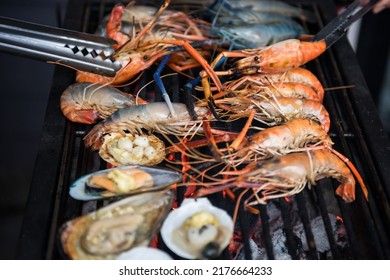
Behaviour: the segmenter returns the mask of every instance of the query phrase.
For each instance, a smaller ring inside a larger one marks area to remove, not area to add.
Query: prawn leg
[[[186,83],[184,86],[184,100],[192,120],[196,120],[197,119],[197,115],[195,111],[194,104],[192,97],[193,88],[198,84],[201,79],[201,78],[198,74],[198,77],[191,82]]]
[[[157,69],[153,76],[156,83],[162,94],[162,96],[165,102],[166,102],[172,116],[172,117],[176,118],[176,114],[173,107],[172,103],[166,90],[161,79],[161,73],[167,62],[172,55],[173,54],[168,54],[164,56]]]
[[[162,42],[165,44],[169,44],[182,47],[199,63],[210,78],[212,79],[216,86],[219,91],[222,90],[222,84],[218,76],[213,69],[203,57],[198,52],[191,44],[185,41],[179,40],[163,40]]]

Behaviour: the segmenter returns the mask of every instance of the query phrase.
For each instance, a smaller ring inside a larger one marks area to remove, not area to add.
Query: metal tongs
[[[121,64],[113,59],[114,49],[112,46],[116,41],[95,35],[41,25],[3,17],[0,17],[0,51],[4,51],[10,53],[40,60],[46,62],[56,63],[80,70],[112,77],[121,68]]]
[[[336,42],[345,35],[349,26],[364,15],[373,8],[373,6],[380,0],[372,0],[367,4],[363,6],[361,4],[361,0],[355,0],[338,16],[332,20],[323,28],[315,35],[312,41],[316,41],[325,40],[327,47],[328,48]]]

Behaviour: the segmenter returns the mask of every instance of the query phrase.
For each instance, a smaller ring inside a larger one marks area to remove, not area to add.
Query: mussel
[[[173,191],[161,191],[141,194],[125,198],[100,209],[96,211],[67,222],[61,228],[61,243],[65,253],[72,259],[115,259],[122,253],[139,246],[147,246],[155,236],[159,229],[162,222],[171,208],[173,197]]]
[[[98,171],[84,176],[78,179],[71,185],[69,193],[74,199],[86,201],[87,200],[101,199],[119,195],[132,195],[145,192],[156,191],[164,189],[177,182],[181,181],[182,175],[178,172],[166,168],[132,165],[134,166],[122,166]]]
[[[233,222],[230,216],[223,210],[212,205],[207,198],[200,198],[198,199],[186,199],[178,209],[174,210],[168,215],[163,224],[161,230],[162,237],[165,243],[170,250],[179,256],[188,259],[213,259],[217,258],[229,243],[233,233]]]
[[[100,157],[106,161],[116,166],[132,165],[139,164],[137,165],[153,166],[159,164],[165,157],[165,143],[153,135],[133,135],[129,133],[121,133],[113,132],[104,136],[103,143],[99,151]]]

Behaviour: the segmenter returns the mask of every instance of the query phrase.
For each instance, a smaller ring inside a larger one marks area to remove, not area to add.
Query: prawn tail
[[[346,203],[353,202],[355,199],[355,184],[354,184],[350,182],[346,182],[338,186],[335,192],[335,193],[343,199]]]
[[[327,147],[330,151],[342,160],[348,167],[351,171],[361,187],[364,196],[367,201],[368,201],[368,191],[366,186],[359,172],[352,162],[346,157],[337,151],[330,147]],[[349,201],[353,201],[354,199],[354,188],[350,187],[348,183],[342,185],[340,185],[336,191],[337,194],[344,198],[344,196],[351,198],[353,198],[353,199]],[[352,192],[353,190],[353,195],[347,195]],[[347,199],[344,200],[348,201]]]
[[[326,49],[326,42],[323,40],[319,41],[313,42],[301,42],[299,46],[299,49],[302,56],[300,63],[302,65],[316,58],[322,54]]]

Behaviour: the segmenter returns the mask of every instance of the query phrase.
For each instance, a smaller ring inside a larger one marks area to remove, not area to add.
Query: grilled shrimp
[[[165,150],[169,153],[181,151],[186,153],[186,155],[201,162],[216,162],[221,161],[226,163],[228,167],[232,167],[236,168],[239,164],[255,161],[263,160],[271,157],[304,150],[310,147],[318,147],[320,146],[329,147],[333,144],[330,138],[320,125],[310,120],[306,119],[297,118],[280,125],[268,128],[249,136],[247,136],[233,147],[233,144],[227,145],[227,149],[219,149],[220,158],[217,159],[211,156],[197,153],[193,148],[197,148],[209,143],[211,139],[200,139],[185,143],[175,144]],[[230,142],[237,139],[237,135],[227,133],[224,135],[217,135],[214,139],[217,143],[226,142]]]
[[[238,24],[224,26],[210,27],[210,33],[223,39],[223,42],[229,42],[230,48],[233,49],[244,49],[257,48],[261,46],[267,46],[287,39],[298,38],[298,36],[303,34],[303,28],[297,22],[290,20],[291,21],[268,23],[265,24],[261,23],[254,23],[248,24],[247,22]]]
[[[143,134],[143,130],[150,131],[148,132],[155,131],[159,133],[179,135],[183,136],[192,133],[196,133],[202,131],[201,124],[202,123],[201,119],[209,114],[209,109],[202,107],[196,107],[195,110],[200,119],[193,121],[188,112],[185,104],[175,103],[172,104],[176,113],[176,117],[172,117],[166,103],[159,102],[142,105],[123,108],[118,110],[109,117],[103,121],[94,126],[90,132],[84,137],[84,142],[86,146],[96,150],[100,148],[102,144],[102,137],[106,134],[112,132],[119,132],[128,131],[133,134]]]
[[[229,90],[218,93],[213,95],[213,99],[217,99],[223,96],[240,96],[245,97],[258,98],[262,96],[271,97],[273,96],[278,98],[281,97],[300,98],[312,100],[318,102],[322,102],[313,88],[305,84],[301,83],[288,82],[284,83],[260,84],[256,82],[252,82],[252,80],[249,80],[245,83],[244,83],[242,88],[234,90]]]
[[[343,198],[344,201],[351,202],[355,199],[355,180],[353,175],[347,165],[337,156],[328,150],[314,150],[312,151],[288,154],[283,156],[274,158],[267,161],[254,163],[248,166],[248,173],[243,176],[245,177],[238,179],[250,182],[262,183],[258,190],[262,192],[263,197],[263,201],[279,197],[288,196],[295,194],[301,191],[308,182],[315,185],[317,181],[323,178],[332,177],[341,183],[336,190],[336,194]]]
[[[295,118],[313,119],[319,122],[324,130],[328,133],[330,126],[330,119],[329,114],[323,105],[318,102],[310,100],[295,98],[283,98],[285,97],[268,99],[267,98],[257,99],[241,97],[229,98],[219,99],[215,101],[217,106],[227,110],[233,112],[230,118],[233,119],[239,117],[246,112],[247,114],[252,110],[256,111],[254,118],[260,122],[271,126],[279,124]]]
[[[125,9],[125,6],[121,5],[118,5],[113,8],[109,17],[109,19],[106,26],[106,36],[116,41],[117,43],[112,46],[116,49],[117,49],[124,44],[130,39],[127,35],[119,31],[122,29],[122,24],[121,19]]]
[[[109,116],[118,109],[135,105],[135,99],[130,95],[124,93],[117,89],[105,86],[89,83],[75,83],[67,87],[67,88],[62,94],[60,100],[60,107],[65,117],[71,121],[81,123],[90,124],[94,123],[100,119],[104,119]],[[142,104],[145,101],[141,101]]]
[[[288,39],[258,50],[254,49],[248,52],[246,57],[237,61],[235,67],[235,71],[244,75],[249,75],[261,73],[277,73],[284,72],[291,69],[299,67],[321,55],[326,49],[326,45],[325,41],[311,42],[302,42],[297,39]]]
[[[79,82],[93,82],[115,86],[120,86],[125,84],[147,69],[164,56],[173,54],[177,52],[177,47],[182,48],[192,56],[193,60],[190,61],[191,67],[195,67],[202,66],[218,87],[221,88],[221,83],[219,79],[211,68],[207,61],[190,43],[197,42],[202,42],[208,38],[203,35],[202,32],[191,18],[180,12],[171,12],[167,15],[163,15],[171,1],[165,0],[163,4],[146,24],[139,22],[140,28],[136,28],[134,32],[134,36],[120,32],[121,24],[121,16],[125,10],[123,6],[117,6],[113,9],[108,26],[108,35],[120,41],[121,46],[117,50],[113,57],[122,65],[120,70],[116,73],[115,77],[105,77],[100,75],[78,71],[75,78]],[[175,70],[176,64],[168,61],[167,64]],[[127,37],[129,38],[126,42]]]
[[[304,84],[300,83],[276,83],[268,86],[266,91],[268,91],[273,95],[277,97],[284,97],[299,98],[311,100],[322,103],[322,101],[318,96],[316,92],[310,87]]]
[[[249,188],[253,190],[253,194],[244,202],[248,206],[263,203],[271,199],[289,196],[299,193],[308,183],[314,185],[322,178],[332,177],[341,183],[336,190],[336,194],[340,196],[346,202],[352,202],[355,198],[355,179],[351,171],[344,161],[327,149],[321,150],[309,150],[304,152],[292,153],[262,161],[249,163],[243,170],[228,172],[222,172],[226,175],[232,175],[232,177],[218,182],[208,183],[204,183],[204,188],[199,190],[196,196],[201,196],[232,187]]]
[[[236,152],[227,156],[233,163],[247,161],[256,161],[271,157],[275,155],[280,155],[289,153],[300,150],[302,148],[307,147],[308,144],[329,146],[333,143],[325,130],[318,124],[310,120],[306,119],[297,118],[280,125],[268,128],[264,130],[245,138],[243,142],[238,147]]]
[[[312,20],[314,16],[310,12],[294,6],[280,1],[270,1],[260,0],[262,1],[254,0],[245,0],[235,1],[225,0],[226,4],[224,5],[230,5],[233,9],[238,9],[243,12],[252,13],[271,13],[278,14],[290,17],[298,18],[302,20]]]
[[[270,74],[264,74],[250,75],[244,76],[238,80],[230,81],[229,83],[225,83],[224,86],[229,90],[233,90],[239,88],[243,85],[246,85],[249,81],[251,85],[252,84],[256,84],[262,86],[270,85],[274,84],[295,83],[304,84],[312,88],[317,94],[319,101],[322,102],[324,95],[324,89],[321,83],[318,79],[313,73],[308,70],[304,68],[295,68],[288,71],[282,73]]]

